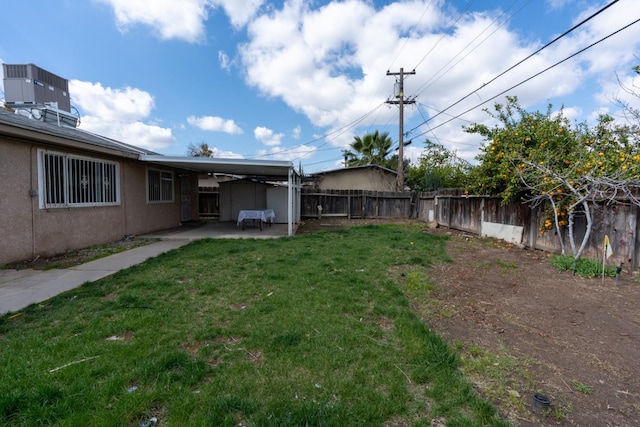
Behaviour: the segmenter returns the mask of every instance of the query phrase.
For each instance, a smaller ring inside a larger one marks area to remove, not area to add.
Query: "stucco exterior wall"
[[[28,194],[31,188],[30,152],[32,148],[26,144],[22,144],[0,139],[0,265],[15,260],[29,258],[33,251],[32,228],[32,209],[34,202],[37,209],[37,197],[32,197]]]
[[[0,139],[0,265],[43,256],[49,256],[98,244],[119,240],[128,235],[137,235],[180,226],[181,206],[180,180],[178,171],[174,171],[174,201],[170,203],[146,203],[146,165],[136,161],[84,152],[74,153],[118,162],[120,166],[120,205],[114,206],[58,208],[44,209],[39,208],[39,195],[42,191],[38,186],[38,145],[22,141]],[[191,186],[191,218],[197,218],[197,174],[190,174]],[[55,149],[61,152],[70,151]]]
[[[372,169],[362,168],[360,169],[347,169],[319,175],[318,186],[319,190],[357,190],[380,191],[395,191],[396,179],[396,175],[384,171],[379,169]]]
[[[180,226],[180,181],[178,173],[174,170],[174,201],[170,203],[146,203],[146,181],[147,167],[137,162],[128,162],[122,166],[123,174],[123,180],[122,185],[123,199],[126,204],[126,212],[124,217],[125,229],[125,234],[137,235]],[[197,200],[197,187],[193,186],[192,200]],[[153,168],[171,171],[169,168]],[[191,178],[197,182],[197,176]],[[192,217],[194,211],[192,208]]]

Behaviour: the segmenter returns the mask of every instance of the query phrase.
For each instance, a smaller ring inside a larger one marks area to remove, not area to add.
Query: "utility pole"
[[[403,137],[404,132],[403,128],[404,114],[404,104],[411,104],[415,103],[415,99],[407,100],[404,99],[404,90],[403,86],[404,82],[404,75],[416,74],[415,70],[408,72],[404,72],[402,67],[399,72],[391,72],[387,71],[387,76],[399,76],[397,84],[397,92],[394,90],[395,97],[399,100],[387,100],[386,103],[391,104],[399,104],[399,147],[397,172],[398,174],[396,187],[396,191],[402,192],[404,189],[404,177],[403,148],[404,144]]]

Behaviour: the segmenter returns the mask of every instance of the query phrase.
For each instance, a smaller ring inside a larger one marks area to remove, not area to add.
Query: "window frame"
[[[81,155],[51,150],[37,149],[37,165],[39,190],[39,209],[117,206],[121,204],[120,166],[119,162]]]
[[[146,167],[146,201],[148,204],[175,203],[175,176],[174,172],[163,169]],[[157,173],[158,187],[152,192],[157,194],[152,194],[151,187],[152,186],[150,173]],[[170,187],[166,189],[165,185],[170,182]]]

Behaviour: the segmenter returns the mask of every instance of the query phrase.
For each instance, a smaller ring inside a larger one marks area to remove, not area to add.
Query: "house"
[[[49,256],[72,250],[121,239],[128,235],[137,235],[177,227],[182,223],[198,218],[198,173],[222,173],[268,180],[278,180],[286,184],[285,208],[279,206],[280,212],[285,212],[289,236],[294,233],[293,227],[299,220],[299,178],[290,162],[165,156],[76,128],[29,118],[0,109],[0,232],[2,236],[0,247],[0,265],[41,256]],[[266,206],[253,205],[249,208],[262,208]],[[255,191],[264,191],[266,201],[266,188]]]
[[[362,166],[348,167],[332,170],[320,172],[313,174],[315,188],[319,190],[357,190],[380,191],[396,191],[397,172],[377,165],[366,165]]]
[[[49,256],[71,250],[122,239],[125,235],[135,235],[179,226],[182,222],[194,219],[193,212],[197,212],[197,175],[189,171],[143,163],[138,160],[140,155],[155,153],[73,128],[45,123],[0,109],[0,229],[2,233],[2,245],[0,249],[0,264],[43,256]]]

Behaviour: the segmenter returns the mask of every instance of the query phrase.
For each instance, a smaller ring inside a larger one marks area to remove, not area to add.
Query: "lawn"
[[[490,404],[480,399],[461,373],[457,354],[412,313],[405,291],[428,299],[431,288],[425,267],[434,262],[447,262],[444,237],[431,235],[415,225],[384,225],[358,227],[274,240],[200,240],[100,281],[84,286],[0,319],[0,424],[15,426],[49,425],[72,426],[140,426],[155,418],[158,426],[426,426],[435,425],[464,426],[506,425]]]

